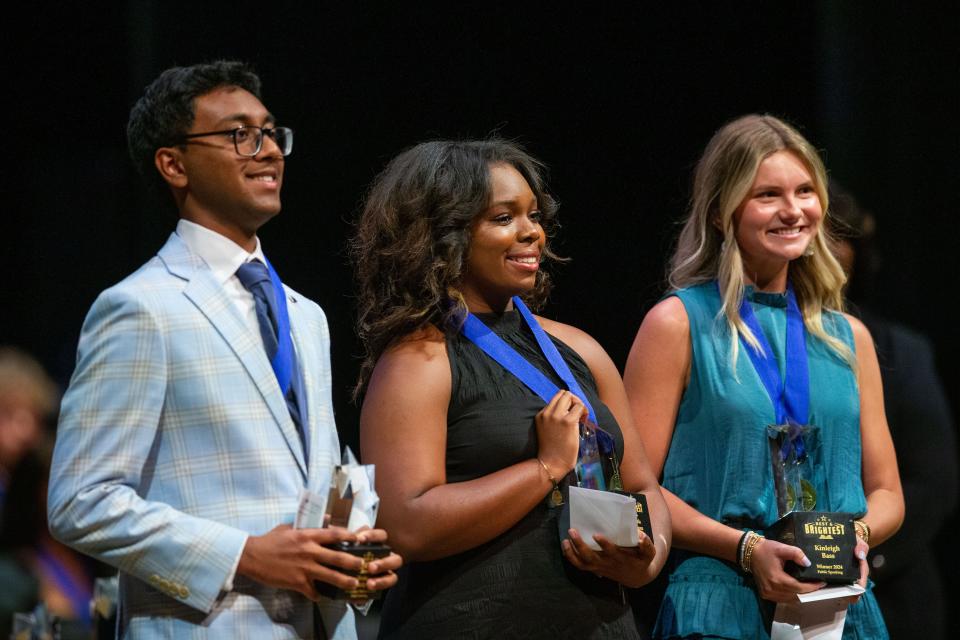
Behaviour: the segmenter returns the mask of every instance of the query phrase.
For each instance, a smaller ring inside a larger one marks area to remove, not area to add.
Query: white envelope
[[[636,510],[636,499],[616,493],[570,486],[566,506],[569,513],[569,527],[577,530],[583,540],[591,549],[599,550],[600,546],[593,539],[593,534],[601,534],[618,546],[627,547],[635,547],[639,543]]]
[[[848,604],[847,598],[864,593],[865,589],[858,584],[824,588],[807,594],[797,594],[797,602],[778,603],[775,611],[773,624],[771,630],[771,640],[839,640],[842,636]]]

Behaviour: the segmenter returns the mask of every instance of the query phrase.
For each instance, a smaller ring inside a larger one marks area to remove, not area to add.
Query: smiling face
[[[746,198],[734,214],[735,235],[744,263],[744,269],[747,280],[762,290],[779,291],[785,290],[789,262],[801,257],[818,232],[823,213],[812,175],[800,158],[791,151],[782,150],[769,155],[761,162]]]
[[[212,229],[249,248],[258,228],[281,210],[280,195],[285,160],[275,142],[268,136],[264,136],[261,150],[256,156],[246,157],[237,153],[231,135],[225,134],[191,139],[184,146],[157,150],[157,162],[161,172],[174,189],[180,208],[181,217]],[[195,119],[187,134],[233,129],[242,125],[264,127],[273,125],[275,119],[252,93],[236,87],[220,87],[196,99],[194,103]],[[166,162],[160,157],[165,154]]]
[[[534,288],[545,243],[545,234],[540,222],[541,217],[536,197],[521,173],[510,164],[490,165],[491,198],[488,208],[479,214],[471,225],[471,241],[460,289],[471,312],[502,311],[510,307],[510,297],[528,292]]]

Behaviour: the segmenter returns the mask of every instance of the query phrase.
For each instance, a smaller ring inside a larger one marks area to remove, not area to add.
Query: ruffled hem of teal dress
[[[738,639],[743,640],[769,640],[769,620],[765,620],[762,608],[767,606],[757,595],[752,582],[729,564],[712,558],[697,556],[686,560],[671,574],[652,637],[658,640],[693,637]],[[849,607],[843,634],[844,640],[885,640],[889,638],[881,613],[870,584],[867,591],[856,604]],[[772,614],[773,606],[771,602],[767,616]]]

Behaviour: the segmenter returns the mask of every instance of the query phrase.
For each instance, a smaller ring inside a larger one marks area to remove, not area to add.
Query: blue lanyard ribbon
[[[270,362],[281,388],[282,393],[286,396],[290,389],[294,372],[294,366],[293,362],[294,356],[285,291],[278,274],[264,255],[265,261],[274,290],[274,294],[278,335],[278,348]]]
[[[465,337],[475,344],[490,357],[502,366],[548,403],[559,390],[558,386],[491,330],[472,313],[468,313],[461,330]],[[559,353],[555,345],[520,298],[515,296],[511,300],[532,332],[539,346],[553,369],[566,385],[568,389],[582,401],[588,410],[590,419],[593,423],[597,423],[593,408],[569,367]]]
[[[786,314],[785,373],[782,379],[770,344],[763,331],[749,301],[744,296],[739,309],[740,315],[759,343],[761,350],[755,350],[741,335],[740,340],[745,349],[773,404],[777,424],[807,425],[809,417],[809,374],[806,350],[806,334],[803,320],[792,285],[788,283],[786,294],[787,302]],[[780,455],[785,459],[789,456],[791,448],[795,448],[796,459],[802,459],[805,454],[805,446],[800,429],[791,429]]]

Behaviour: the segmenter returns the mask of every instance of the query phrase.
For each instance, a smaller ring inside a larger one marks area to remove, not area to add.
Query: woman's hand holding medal
[[[579,449],[579,423],[588,418],[588,411],[583,402],[568,390],[559,390],[550,401],[535,417],[535,422],[539,445],[538,457],[554,477],[561,481],[575,466]]]
[[[619,547],[602,535],[595,535],[594,540],[602,547],[599,551],[590,548],[575,529],[569,529],[569,540],[564,540],[561,544],[564,555],[571,564],[581,570],[591,572],[599,576],[612,579],[628,587],[638,587],[648,583],[655,575],[650,575],[650,565],[656,554],[654,542],[640,530],[637,547]],[[548,468],[551,473],[560,472],[556,477],[562,478],[576,466],[579,449],[579,425],[589,418],[589,411],[582,401],[570,391],[560,390],[534,418],[540,447],[538,457]]]

